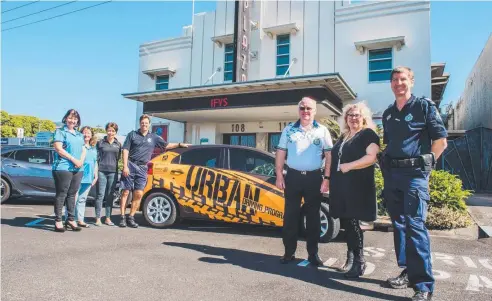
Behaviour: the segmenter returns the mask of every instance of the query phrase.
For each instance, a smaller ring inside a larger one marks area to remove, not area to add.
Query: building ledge
[[[142,73],[143,73],[147,75],[153,79],[158,76],[163,76],[168,75],[171,77],[175,75],[176,70],[171,68],[166,67],[166,68],[155,69],[142,71]]]
[[[377,49],[389,48],[393,48],[395,45],[398,52],[405,44],[405,37],[403,36],[397,36],[399,37],[394,37],[379,39],[370,40],[355,42],[354,44],[356,49],[358,50],[360,54],[364,54],[366,50]]]
[[[263,28],[263,30],[272,40],[275,36],[285,34],[290,34],[295,35],[299,30],[299,28],[295,21],[294,23],[292,23]]]
[[[212,41],[217,44],[218,47],[222,47],[222,45],[227,44],[233,43],[233,34],[226,34],[228,35],[215,36],[211,38]]]

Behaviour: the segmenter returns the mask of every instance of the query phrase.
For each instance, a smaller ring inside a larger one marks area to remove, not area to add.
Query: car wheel
[[[151,194],[147,196],[143,204],[142,212],[145,219],[151,226],[158,228],[163,228],[171,226],[174,224],[178,216],[177,211],[176,204],[173,197],[170,194],[161,192],[157,192]]]
[[[330,241],[334,239],[338,236],[340,229],[340,223],[339,219],[334,218],[330,216],[329,211],[329,205],[325,203],[321,203],[320,214],[321,228],[319,241],[325,243]],[[306,216],[303,210],[302,217],[302,230],[305,235],[306,233]]]
[[[1,203],[3,203],[6,201],[10,198],[11,190],[10,184],[3,178],[1,178]]]

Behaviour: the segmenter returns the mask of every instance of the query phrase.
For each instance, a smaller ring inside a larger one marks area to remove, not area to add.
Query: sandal
[[[77,222],[78,226],[81,227],[85,228],[89,228],[89,225],[87,223],[83,223]]]
[[[100,220],[99,220],[95,222],[94,225],[99,227],[103,225],[102,224]]]
[[[104,223],[109,226],[114,226],[115,224],[111,221],[107,222],[109,221],[105,221]]]

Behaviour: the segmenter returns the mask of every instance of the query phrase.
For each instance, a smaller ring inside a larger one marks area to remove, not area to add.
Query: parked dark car
[[[54,158],[54,148],[47,147],[7,146],[3,146],[1,150],[1,203],[13,198],[20,197],[29,197],[43,199],[54,198],[56,193],[52,172],[52,165]],[[94,202],[97,194],[95,185],[90,191],[88,201]],[[116,205],[120,202],[117,199],[120,194],[116,190],[113,204]]]

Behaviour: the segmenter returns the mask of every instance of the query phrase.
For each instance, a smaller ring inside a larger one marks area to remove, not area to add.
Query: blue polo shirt
[[[83,145],[86,149],[86,155],[83,167],[83,177],[81,183],[91,183],[94,179],[94,173],[95,167],[97,163],[97,149],[95,146],[91,146]]]
[[[159,147],[163,149],[169,144],[162,138],[154,133],[149,132],[144,136],[138,129],[137,131],[133,131],[128,134],[123,145],[123,149],[129,150],[128,160],[136,164],[141,165],[147,164],[150,160],[155,148]]]
[[[430,99],[422,97],[421,98],[412,95],[400,112],[396,106],[396,102],[385,110],[382,118],[384,130],[383,142],[387,144],[385,152],[390,158],[400,159],[417,157],[424,154],[429,154],[431,150],[432,141],[438,139],[447,137],[447,133],[435,103]]]
[[[299,119],[296,123],[292,123],[285,127],[282,133],[277,149],[287,151],[287,165],[291,168],[302,171],[310,171],[322,168],[322,156],[323,152],[331,151],[333,144],[329,130],[324,126],[314,121],[313,126],[310,130],[304,131],[301,127]]]
[[[55,131],[54,135],[53,142],[62,142],[64,150],[68,152],[71,156],[77,159],[81,158],[84,145],[84,141],[82,133],[76,130],[72,134],[65,125],[64,127]],[[54,161],[52,167],[53,170],[68,171],[79,171],[79,169],[75,167],[73,163],[69,160],[60,156],[55,151],[54,157]]]

